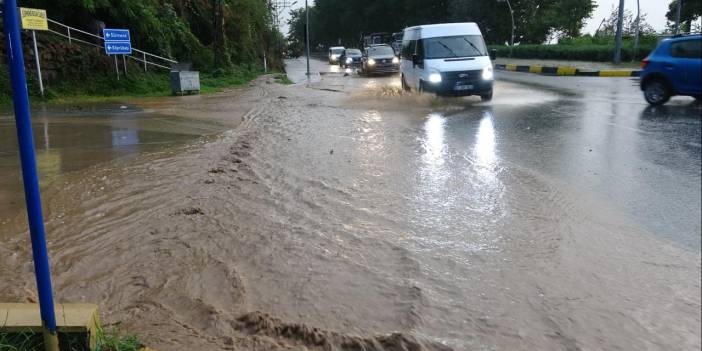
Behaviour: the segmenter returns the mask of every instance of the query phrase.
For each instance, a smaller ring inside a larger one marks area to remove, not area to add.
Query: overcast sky
[[[641,13],[646,15],[646,20],[657,32],[665,29],[666,23],[666,19],[665,15],[668,9],[668,6],[671,0],[640,0]],[[611,13],[612,9],[618,7],[620,0],[596,0],[598,6],[595,10],[592,17],[587,22],[583,32],[593,34],[603,19]],[[625,0],[625,9],[630,10],[635,16],[637,4],[636,0]]]
[[[640,0],[641,12],[647,14],[647,22],[652,25],[656,31],[660,31],[665,28],[666,22],[665,14],[671,0]],[[594,33],[601,21],[609,14],[613,7],[618,6],[619,0],[596,0],[595,2],[598,6],[594,12],[592,18],[588,20],[582,33]],[[625,8],[631,10],[634,14],[636,11],[636,0],[625,0]],[[304,0],[297,0],[298,3],[293,7],[297,8],[304,7]],[[283,17],[285,22],[289,16],[290,9],[287,9]],[[286,24],[282,29],[283,33],[287,34],[288,28]],[[310,5],[314,5],[314,0],[309,0]],[[691,0],[694,1],[701,1],[699,0]]]

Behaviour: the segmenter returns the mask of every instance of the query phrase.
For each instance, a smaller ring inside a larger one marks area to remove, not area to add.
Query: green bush
[[[558,44],[556,45],[521,45],[513,47],[512,54],[512,58],[533,59],[563,60],[586,61],[607,62],[612,60],[614,49],[614,44],[588,44],[580,45]],[[637,57],[634,57],[634,50],[632,45],[626,45],[622,47],[622,61],[636,61],[641,60],[647,56],[655,47],[655,43],[641,43]],[[510,48],[506,46],[490,46],[490,49],[496,49],[498,57],[508,57],[510,53]]]

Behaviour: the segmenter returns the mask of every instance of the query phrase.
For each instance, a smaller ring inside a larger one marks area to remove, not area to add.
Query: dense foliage
[[[72,26],[92,32],[99,32],[100,21],[110,28],[130,28],[134,46],[184,62],[193,62],[199,70],[207,71],[217,68],[225,69],[233,65],[260,65],[264,51],[268,51],[269,61],[277,62],[272,42],[279,37],[272,24],[270,9],[267,1],[263,0],[60,0],[19,0],[20,6],[34,7],[46,9],[49,17]]]
[[[513,58],[533,59],[556,60],[592,61],[599,62],[607,62],[612,60],[614,48],[614,45],[549,45],[527,44],[514,47],[511,53]],[[640,46],[637,55],[632,45],[624,45],[622,48],[622,61],[626,62],[633,61],[639,61],[646,57],[655,47],[655,45],[645,44]],[[490,49],[496,49],[498,57],[508,57],[510,54],[510,49],[506,46],[490,46]]]
[[[692,23],[698,17],[702,16],[702,1],[696,0],[685,0],[682,2],[681,13],[681,23],[680,30],[683,32],[691,32],[693,28]],[[672,29],[677,18],[677,14],[678,0],[674,0],[669,4],[669,8],[666,14],[666,18],[669,20],[669,25]],[[699,32],[700,27],[696,28]]]
[[[615,38],[611,35],[604,35],[600,32],[597,36],[586,35],[578,37],[561,39],[556,45],[523,44],[512,48],[502,45],[494,45],[489,48],[496,50],[498,57],[509,57],[510,51],[513,58],[535,59],[589,61],[605,62],[612,61],[615,44]],[[658,37],[653,33],[642,31],[639,43],[639,49],[635,50],[634,39],[631,35],[624,38],[622,48],[622,60],[625,62],[642,60],[655,48],[658,42]]]
[[[511,30],[510,12],[507,3],[494,0],[367,0],[316,0],[310,14],[310,38],[312,45],[328,45],[340,42],[350,45],[358,43],[362,33],[381,32],[397,32],[408,26],[433,23],[473,21],[479,24],[487,41],[494,44],[502,44],[509,41]],[[527,43],[542,43],[555,33],[564,36],[578,36],[585,20],[589,18],[596,5],[593,0],[511,0],[516,26],[516,42]],[[301,43],[304,36],[304,12],[298,11],[293,13],[290,23],[290,38],[295,43]]]

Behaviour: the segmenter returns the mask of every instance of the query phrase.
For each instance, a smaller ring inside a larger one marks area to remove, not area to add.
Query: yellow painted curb
[[[543,67],[541,66],[529,66],[529,71],[530,73],[534,73],[541,74],[543,69]]]
[[[517,67],[517,65],[513,64],[507,64],[506,66],[506,70],[511,71],[516,71]]]
[[[632,75],[632,71],[622,70],[605,70],[599,72],[599,76],[604,77],[629,77]]]
[[[577,68],[573,67],[558,67],[556,74],[560,76],[572,76],[576,74]]]
[[[145,347],[140,350],[141,351],[157,351],[157,350],[147,347]]]
[[[55,305],[56,324],[58,332],[73,333],[88,333],[91,347],[95,346],[96,339],[95,338],[99,325],[99,317],[97,305],[91,304],[63,304],[59,303]],[[40,313],[39,305],[34,303],[0,303],[0,330],[11,333],[22,332],[42,333],[43,329]]]

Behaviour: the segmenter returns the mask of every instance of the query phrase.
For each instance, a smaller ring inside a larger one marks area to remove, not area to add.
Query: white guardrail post
[[[69,44],[76,42],[93,46],[97,48],[104,48],[104,46],[90,41],[79,39],[76,34],[86,35],[97,39],[101,42],[105,42],[102,36],[94,34],[72,27],[66,25],[57,21],[47,18],[47,21],[61,27],[66,28],[66,32],[49,29],[48,32],[66,38],[69,42]],[[148,65],[154,66],[168,70],[172,68],[165,65],[172,63],[178,63],[178,61],[133,48],[133,51],[141,53],[141,57],[130,55],[125,55],[124,57],[125,73],[126,71],[126,59],[128,58],[144,64],[144,72],[148,71]],[[147,60],[147,56],[160,60],[165,64],[161,64]],[[118,63],[116,62],[116,71],[119,72]]]

